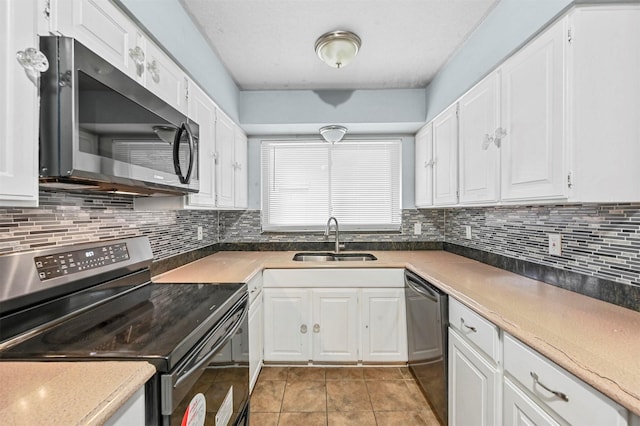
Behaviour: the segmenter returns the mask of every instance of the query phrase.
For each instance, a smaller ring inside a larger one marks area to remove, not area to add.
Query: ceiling
[[[484,18],[499,0],[221,0],[181,0],[185,8],[199,27],[241,90],[263,90],[378,89],[423,88]],[[342,69],[331,68],[320,61],[314,50],[315,41],[321,35],[332,30],[345,30],[355,32],[362,40],[362,46],[357,58],[349,65]]]

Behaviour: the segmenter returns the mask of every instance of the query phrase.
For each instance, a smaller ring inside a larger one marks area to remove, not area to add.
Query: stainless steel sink
[[[378,259],[375,256],[369,253],[340,253],[318,252],[305,252],[301,253],[296,253],[293,258],[294,261],[314,262],[353,261],[373,261]]]

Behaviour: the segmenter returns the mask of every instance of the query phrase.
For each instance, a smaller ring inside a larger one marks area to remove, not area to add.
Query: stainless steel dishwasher
[[[448,295],[412,272],[405,270],[405,288],[408,340],[408,366],[429,402],[443,426],[447,424],[447,361]]]

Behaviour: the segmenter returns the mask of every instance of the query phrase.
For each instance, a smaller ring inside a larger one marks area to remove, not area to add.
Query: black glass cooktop
[[[240,300],[246,292],[246,284],[164,284],[150,283],[70,319],[0,353],[0,359],[38,360],[145,359],[157,366],[159,371],[169,371],[177,361],[219,321],[228,309]]]

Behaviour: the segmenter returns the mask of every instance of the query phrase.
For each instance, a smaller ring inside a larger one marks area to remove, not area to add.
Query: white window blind
[[[401,142],[397,140],[385,141],[343,141],[333,145],[325,142],[309,141],[286,142],[282,141],[266,141],[262,143],[262,229],[268,231],[308,231],[323,230],[329,217],[334,215],[338,220],[341,230],[359,230],[366,231],[399,230],[401,225]]]

